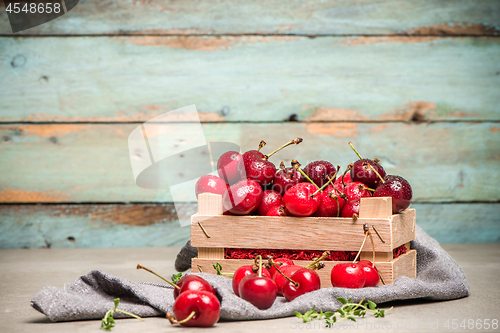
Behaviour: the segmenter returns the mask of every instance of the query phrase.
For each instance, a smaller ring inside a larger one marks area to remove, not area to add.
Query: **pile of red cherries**
[[[295,138],[266,156],[259,150],[266,144],[262,140],[258,150],[251,150],[241,154],[232,150],[221,155],[217,164],[219,177],[212,175],[205,175],[198,180],[195,187],[196,196],[207,192],[223,195],[224,214],[235,215],[257,214],[262,216],[331,217],[353,217],[359,215],[359,206],[361,197],[392,197],[393,213],[398,213],[409,207],[412,197],[412,190],[409,182],[400,176],[388,175],[377,159],[363,159],[351,144],[359,159],[348,166],[343,174],[339,174],[340,166],[335,167],[332,163],[322,160],[314,161],[308,164],[302,170],[299,161],[292,160],[291,167],[285,167],[282,161],[279,171],[268,158],[284,147],[302,142],[302,138]]]

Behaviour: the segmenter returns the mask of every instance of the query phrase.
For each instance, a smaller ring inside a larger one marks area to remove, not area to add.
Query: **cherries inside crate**
[[[365,237],[364,227],[368,227],[372,236],[375,252],[375,265],[386,284],[391,284],[398,276],[416,277],[416,251],[409,247],[410,243],[415,237],[416,214],[414,209],[409,208],[399,214],[392,214],[392,197],[361,198],[359,217],[356,221],[351,218],[325,217],[295,217],[241,216],[223,215],[222,199],[220,195],[205,193],[198,196],[198,213],[193,215],[191,221],[191,244],[198,248],[198,257],[192,259],[193,270],[201,269],[203,272],[216,274],[213,264],[221,263],[223,273],[233,273],[239,266],[253,264],[253,259],[225,259],[225,249],[235,248],[252,249],[268,249],[338,251],[359,251]],[[321,279],[322,288],[331,287],[330,275],[332,267],[341,261],[323,261],[325,267],[317,271]],[[360,259],[373,260],[373,251],[369,237],[363,248]],[[297,265],[306,266],[313,261],[293,260]],[[401,251],[394,251],[402,246],[407,247]],[[394,252],[403,253],[394,258]]]

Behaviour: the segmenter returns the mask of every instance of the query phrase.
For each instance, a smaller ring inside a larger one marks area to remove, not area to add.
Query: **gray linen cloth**
[[[293,316],[295,310],[304,313],[314,306],[325,311],[337,309],[341,304],[335,299],[340,296],[347,298],[352,296],[357,303],[363,297],[378,304],[395,300],[424,299],[437,301],[455,299],[468,296],[470,290],[464,273],[457,263],[442,249],[438,243],[417,226],[416,237],[411,246],[417,250],[417,278],[398,277],[393,284],[378,287],[355,289],[333,288],[325,288],[306,294],[288,303],[283,297],[278,297],[270,309],[260,310],[234,294],[231,285],[231,280],[225,277],[204,273],[197,274],[211,283],[217,291],[221,304],[221,320],[242,320],[275,318]],[[113,299],[119,297],[121,300],[119,308],[136,314],[143,317],[154,316],[164,316],[166,312],[172,312],[173,292],[171,286],[131,281],[99,271],[93,271],[79,278],[64,290],[47,286],[34,296],[31,302],[32,306],[53,321],[65,321],[89,319],[101,319],[107,311],[113,308]],[[116,318],[127,317],[120,313],[116,313]]]

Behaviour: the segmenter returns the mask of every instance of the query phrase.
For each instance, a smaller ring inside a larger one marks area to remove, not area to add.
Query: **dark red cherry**
[[[373,188],[378,187],[376,186],[382,182],[380,178],[373,169],[374,169],[379,173],[382,178],[385,177],[386,173],[382,166],[374,160],[366,159],[361,159],[356,161],[351,169],[350,174],[352,180],[356,182],[356,181],[361,182],[368,187]]]
[[[392,197],[392,204],[393,214],[399,213],[409,207],[411,202],[412,196],[412,190],[411,186],[407,180],[400,176],[392,175],[387,175],[384,179],[385,183],[381,183],[376,189],[373,195],[375,197]]]
[[[357,263],[342,263],[336,265],[332,268],[331,275],[331,282],[334,287],[345,288],[362,288],[365,283],[365,274],[362,266]]]
[[[244,179],[246,178],[251,179],[263,186],[269,185],[273,180],[276,173],[276,168],[274,164],[267,160],[267,156],[256,150],[252,150],[244,153],[242,159],[238,165],[238,170],[241,178]]]
[[[189,290],[192,291],[206,291],[215,294],[214,288],[204,279],[196,275],[191,274],[183,276],[176,284],[181,288],[174,288],[174,299],[176,299],[180,294]]]
[[[352,218],[355,213],[359,218],[359,210],[360,200],[358,199],[356,200],[351,200],[347,201],[343,208],[341,212],[341,217],[345,217]]]
[[[242,156],[239,152],[233,151],[228,151],[220,156],[218,161],[217,166],[219,177],[229,184],[232,185],[236,183],[242,179],[239,172],[237,167],[239,162],[242,158]]]
[[[345,200],[340,196],[338,194],[334,189],[332,185],[328,185],[319,195],[321,195],[321,203],[319,207],[313,215],[313,216],[318,217],[335,217],[340,216],[340,213],[345,204]]]
[[[367,260],[362,260],[357,264],[360,264],[362,267],[364,271],[365,275],[365,282],[364,287],[374,287],[379,283],[380,279],[377,268],[373,266],[372,262],[371,262]]]
[[[259,309],[264,310],[270,308],[273,304],[276,299],[277,295],[277,287],[275,283],[271,278],[264,276],[260,276],[257,274],[251,274],[244,277],[241,281],[239,288],[239,293],[241,298],[249,302]]]
[[[269,210],[266,215],[267,216],[288,216],[285,211],[285,207],[282,205],[280,206],[275,206],[270,209]]]
[[[318,189],[314,184],[304,182],[295,185],[286,192],[283,198],[283,203],[288,214],[288,211],[291,215],[296,216],[303,217],[312,215],[318,208],[321,203],[321,197],[320,193],[313,195]]]
[[[273,185],[273,190],[277,191],[282,195],[290,188],[295,185],[304,181],[303,175],[292,167],[288,167],[282,169],[277,172],[274,178]]]
[[[247,215],[258,209],[262,199],[263,192],[261,186],[255,181],[251,179],[245,179],[233,185],[223,193],[223,205],[226,210],[235,215]]]
[[[258,214],[262,216],[266,216],[268,211],[273,207],[276,206],[281,206],[282,202],[282,198],[281,194],[273,190],[264,190],[262,200],[258,210]]]
[[[238,268],[233,275],[232,281],[232,285],[233,291],[237,296],[240,296],[239,291],[239,286],[243,278],[251,274],[255,274],[257,271],[257,269],[254,270],[255,266],[253,265],[246,265]],[[271,278],[271,275],[269,270],[265,268],[262,268],[262,275]]]
[[[321,284],[320,279],[318,275],[315,271],[310,269],[303,268],[298,270],[290,276],[291,280],[297,283],[297,285],[289,281],[286,282],[283,287],[283,294],[287,301],[291,301],[300,296],[309,292],[321,289]]]
[[[371,197],[372,195],[370,191],[366,189],[366,187],[363,183],[359,182],[353,182],[345,185],[344,193],[348,198],[350,200],[355,200],[359,199],[363,197]]]
[[[175,318],[182,326],[193,327],[209,327],[218,322],[220,315],[220,303],[216,296],[212,293],[204,291],[187,291],[179,295],[173,305],[173,311]],[[184,322],[180,321],[186,320],[190,315],[194,315],[191,318]],[[169,320],[173,323],[171,319],[170,317]]]
[[[324,185],[328,180],[327,176],[331,178],[334,176],[337,170],[335,166],[331,163],[327,161],[315,161],[308,164],[303,170],[309,177],[314,183],[320,187]]]
[[[195,186],[196,199],[200,193],[211,193],[223,195],[224,193],[229,187],[224,180],[216,176],[210,175],[207,175],[200,177]]]

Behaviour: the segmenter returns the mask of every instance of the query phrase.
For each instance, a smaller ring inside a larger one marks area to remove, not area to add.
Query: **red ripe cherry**
[[[327,161],[315,161],[308,164],[303,170],[315,184],[321,187],[325,184],[328,180],[327,176],[331,178],[335,175],[337,170],[333,164]]]
[[[288,216],[285,211],[285,207],[281,205],[282,206],[275,206],[270,209],[269,210],[266,215],[267,216]]]
[[[281,268],[290,265],[294,265],[294,263],[291,259],[285,258],[278,258],[274,260],[274,262],[280,269],[281,271]],[[271,273],[271,278],[274,280],[276,274],[279,274],[274,267],[275,266],[271,266],[269,269],[270,275]]]
[[[195,327],[209,327],[218,322],[220,315],[220,303],[216,296],[212,293],[204,291],[187,291],[179,295],[173,305],[173,312],[176,319],[182,326]],[[181,322],[187,319],[187,321]],[[187,318],[193,316],[189,319]]]
[[[347,201],[343,208],[341,212],[341,217],[345,217],[352,218],[355,213],[358,217],[359,215],[359,209],[360,201],[359,199],[357,200],[351,200]]]
[[[344,187],[344,183],[346,185],[352,182],[350,175],[350,173],[346,173],[345,175],[342,175],[337,178],[334,183],[335,186],[338,190],[343,192],[345,185]]]
[[[249,302],[259,309],[264,310],[271,307],[276,299],[278,291],[275,282],[269,277],[262,275],[262,257],[259,255],[260,260],[259,265],[259,269],[257,274],[254,273],[246,276],[241,280],[239,287],[239,294],[241,298]]]
[[[264,190],[262,200],[258,210],[258,214],[262,216],[266,216],[268,211],[273,207],[276,206],[281,206],[282,202],[282,198],[281,194],[276,191],[272,190]]]
[[[361,265],[364,271],[365,275],[365,282],[364,287],[374,287],[379,283],[380,279],[377,268],[373,266],[372,262],[371,262],[367,260],[362,260],[357,264]]]
[[[246,178],[251,179],[263,186],[270,185],[276,173],[276,168],[274,164],[267,160],[267,156],[256,150],[251,150],[244,153],[242,159],[238,165],[238,170],[241,178],[244,179]]]
[[[278,171],[275,176],[273,182],[273,190],[277,191],[282,195],[284,195],[288,189],[295,185],[304,181],[303,175],[293,167],[288,167]]]
[[[204,279],[196,275],[191,274],[189,275],[185,275],[177,282],[177,286],[181,289],[174,288],[174,300],[182,293],[188,291],[206,291],[214,294],[216,293],[213,287]]]
[[[211,193],[223,195],[224,193],[229,187],[224,180],[216,176],[210,175],[207,175],[200,177],[195,186],[196,199],[200,193]]]
[[[278,292],[279,295],[283,295],[283,287],[286,282],[288,282],[288,280],[280,274],[276,273],[274,276],[274,280],[277,286]],[[296,265],[286,265],[282,267],[284,268],[280,268],[280,271],[285,275],[289,277],[293,274],[298,270],[304,267]]]
[[[318,195],[321,195],[321,203],[319,207],[313,215],[313,216],[318,217],[335,217],[340,216],[340,213],[345,204],[345,200],[341,197],[338,194],[330,184]]]
[[[242,179],[239,172],[237,167],[239,162],[242,158],[242,156],[239,152],[233,151],[228,151],[220,156],[218,161],[217,166],[219,177],[229,184],[232,185],[236,183]]]
[[[233,275],[232,281],[232,285],[233,291],[237,296],[240,296],[239,291],[239,287],[242,280],[245,277],[252,274],[255,274],[257,270],[254,271],[255,266],[253,265],[246,265],[238,268]],[[262,275],[271,278],[271,275],[268,269],[264,268],[262,268]]]
[[[289,277],[297,284],[295,284],[289,281],[286,282],[283,287],[283,294],[287,301],[291,301],[300,296],[309,292],[321,289],[321,284],[320,279],[318,275],[315,271],[310,269],[303,268],[298,270],[293,274]]]
[[[353,182],[345,185],[344,193],[348,198],[350,200],[354,200],[359,199],[363,197],[371,197],[372,195],[370,191],[366,189],[366,187],[363,183],[359,182]]]
[[[354,289],[363,287],[365,283],[365,274],[362,266],[357,263],[342,263],[336,265],[332,268],[331,275],[331,282],[334,287],[345,288],[350,288]]]
[[[410,206],[411,201],[412,197],[412,190],[411,186],[407,180],[400,176],[391,175],[387,175],[384,179],[385,183],[381,183],[376,189],[373,195],[375,197],[392,197],[392,205],[393,215],[401,212]]]
[[[235,215],[247,215],[258,209],[262,199],[263,192],[261,186],[255,181],[251,179],[245,179],[231,186],[223,195],[223,205],[226,210]]]
[[[382,178],[385,177],[386,173],[382,166],[377,162],[373,160],[367,159],[361,159],[356,161],[351,169],[350,174],[352,180],[356,182],[361,182],[370,188],[374,188],[378,186],[381,182],[380,178],[373,169],[377,171]]]
[[[286,192],[283,198],[283,203],[288,214],[288,211],[291,215],[296,216],[303,217],[312,215],[318,208],[321,203],[321,197],[320,193],[315,194],[317,195],[312,196],[318,189],[316,186],[310,183],[303,182],[295,185]]]

